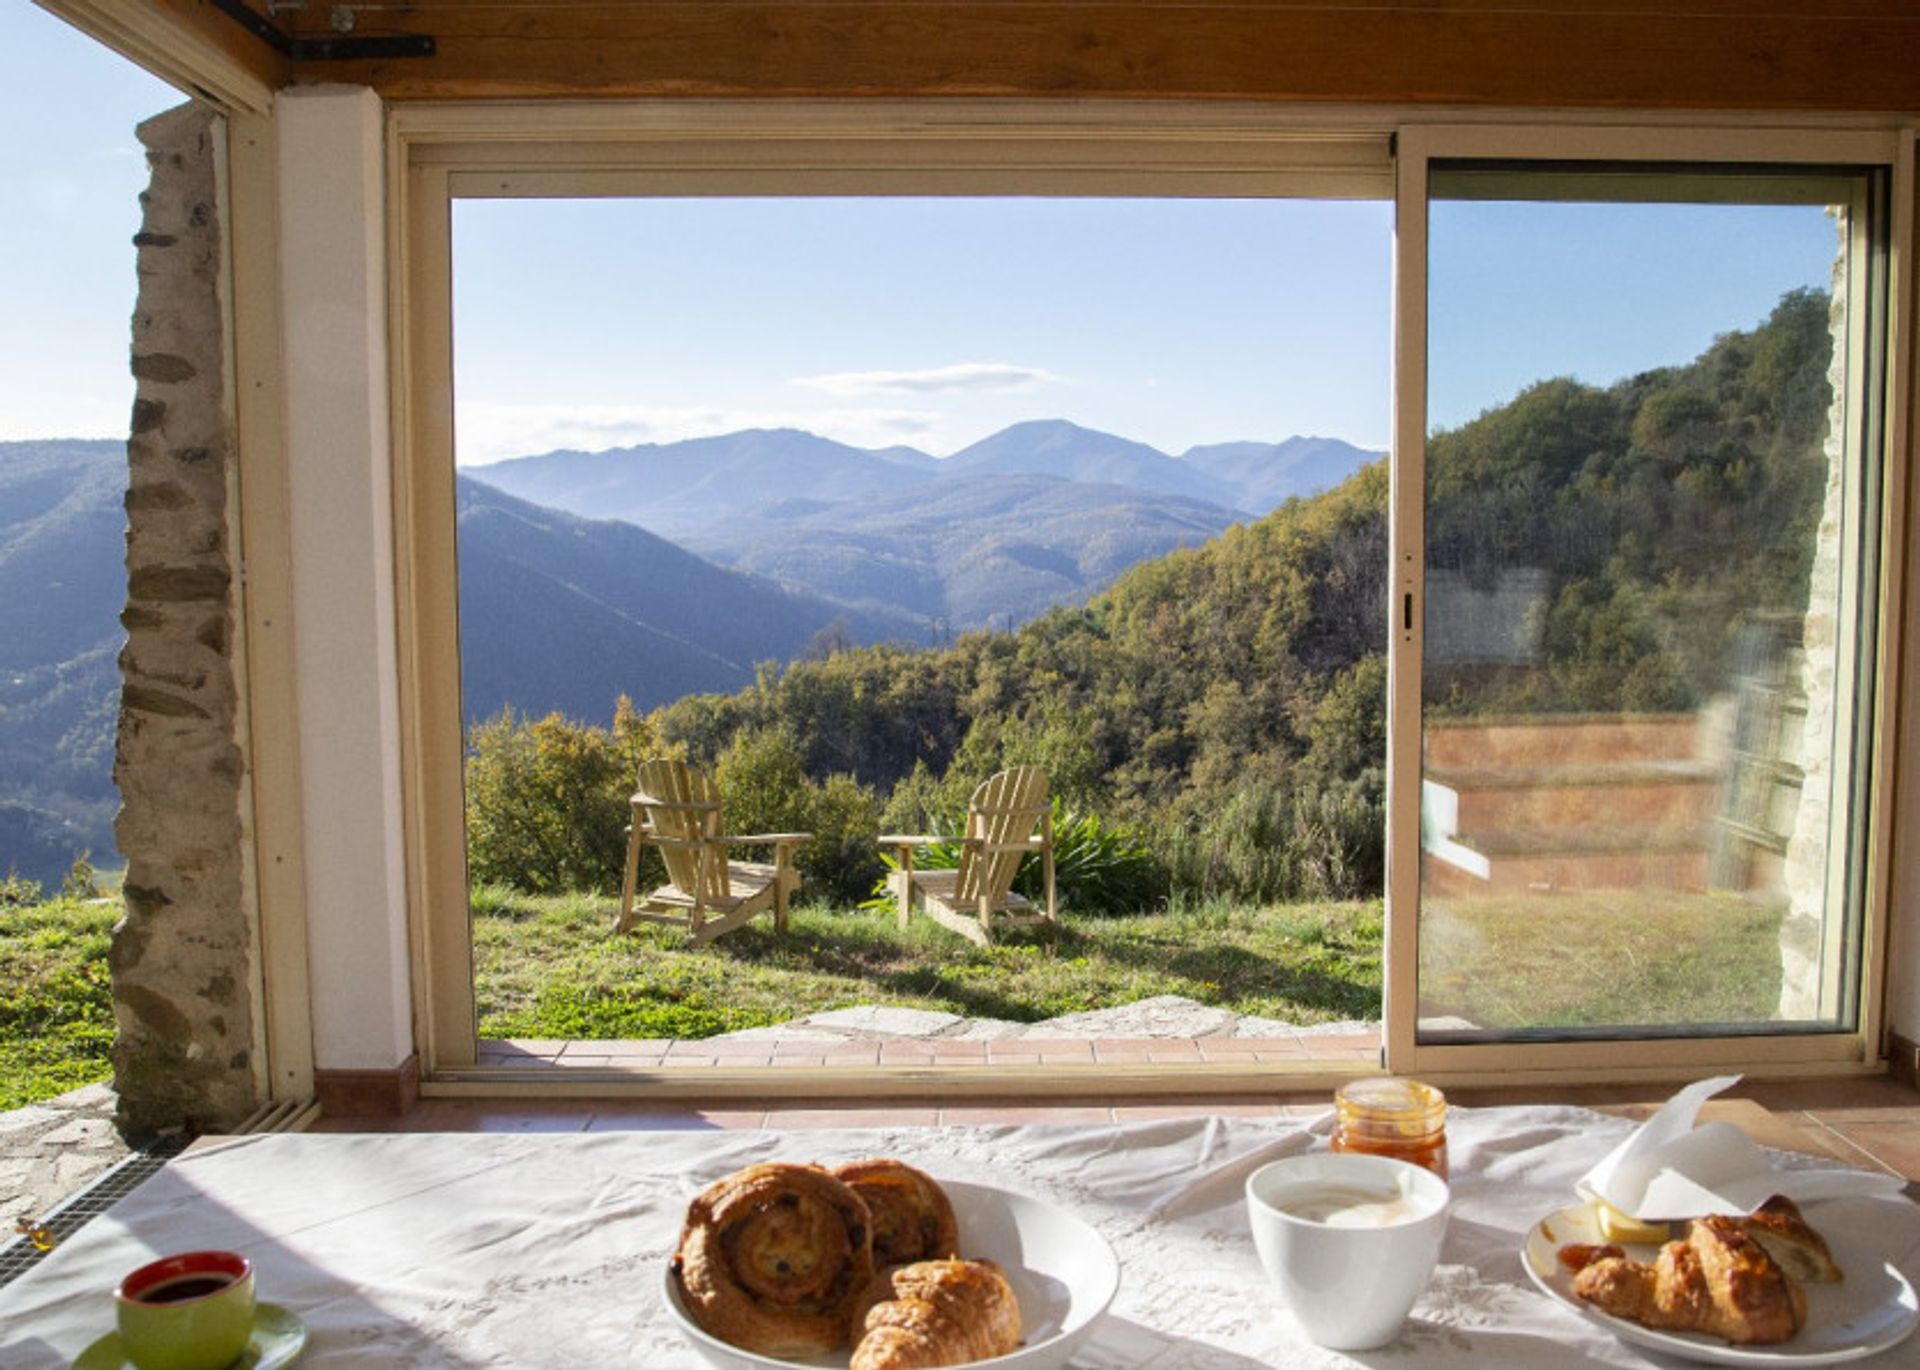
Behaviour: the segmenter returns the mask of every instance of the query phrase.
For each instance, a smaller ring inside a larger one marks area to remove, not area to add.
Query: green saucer
[[[292,1364],[304,1349],[307,1339],[307,1329],[299,1317],[286,1309],[269,1303],[259,1303],[256,1307],[253,1330],[248,1346],[230,1370],[271,1370]],[[133,1364],[126,1356],[117,1332],[109,1332],[90,1345],[74,1362],[74,1370],[133,1370]]]

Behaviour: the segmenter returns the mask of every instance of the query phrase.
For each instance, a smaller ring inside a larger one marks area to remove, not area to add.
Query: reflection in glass
[[[1431,432],[1427,450],[1420,1004],[1422,1040],[1776,1030],[1785,1024],[1844,1029],[1857,958],[1851,891],[1862,629],[1869,408],[1863,401],[1873,257],[1865,237],[1867,181],[1847,174],[1541,173],[1466,167],[1434,173],[1431,209]]]

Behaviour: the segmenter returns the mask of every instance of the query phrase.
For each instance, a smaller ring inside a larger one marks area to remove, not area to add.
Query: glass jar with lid
[[[1421,1082],[1399,1077],[1369,1077],[1344,1084],[1335,1094],[1336,1128],[1331,1148],[1335,1151],[1379,1155],[1410,1161],[1447,1179],[1449,1172],[1445,1127],[1446,1103],[1442,1092]]]

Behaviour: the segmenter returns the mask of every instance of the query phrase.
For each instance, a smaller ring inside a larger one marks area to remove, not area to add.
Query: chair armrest
[[[880,836],[875,840],[882,845],[901,847],[932,845],[954,840],[934,835],[885,834]]]
[[[802,843],[812,840],[812,834],[804,832],[791,832],[768,834],[722,834],[720,840],[728,844],[767,844],[782,845]]]

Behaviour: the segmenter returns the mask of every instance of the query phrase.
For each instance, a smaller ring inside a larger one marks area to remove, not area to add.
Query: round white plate
[[[1790,1367],[1822,1365],[1864,1358],[1899,1344],[1920,1324],[1920,1301],[1901,1271],[1891,1264],[1849,1255],[1845,1234],[1817,1222],[1846,1276],[1839,1284],[1803,1284],[1809,1308],[1805,1327],[1790,1341],[1766,1346],[1737,1346],[1707,1335],[1656,1330],[1605,1313],[1572,1293],[1572,1278],[1555,1258],[1559,1246],[1569,1243],[1595,1243],[1601,1241],[1587,1205],[1575,1205],[1548,1216],[1528,1231],[1521,1256],[1528,1274],[1545,1293],[1596,1325],[1626,1341],[1690,1360],[1735,1366]],[[1630,1257],[1651,1262],[1659,1248],[1648,1244],[1623,1247]]]
[[[1024,1343],[1016,1352],[975,1364],[995,1370],[1060,1370],[1108,1307],[1119,1288],[1119,1264],[1110,1244],[1090,1225],[1065,1209],[1038,1199],[981,1185],[942,1181],[957,1217],[963,1257],[997,1261],[1020,1303]],[[788,1370],[792,1366],[846,1368],[851,1350],[811,1360],[791,1361],[756,1355],[707,1335],[687,1314],[677,1282],[669,1268],[663,1278],[666,1308],[690,1343],[716,1370]]]

